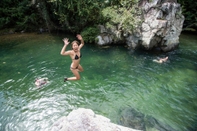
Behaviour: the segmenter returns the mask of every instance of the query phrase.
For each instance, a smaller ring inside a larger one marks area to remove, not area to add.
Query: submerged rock
[[[121,114],[120,122],[122,126],[123,125],[129,127],[130,127],[141,130],[145,129],[144,116],[142,113],[140,113],[133,109],[126,109],[122,111]]]
[[[125,127],[111,123],[109,119],[100,115],[96,115],[93,111],[89,109],[80,108],[76,110],[73,110],[67,117],[63,117],[58,120],[52,127],[52,131],[140,131],[138,130],[137,130]]]
[[[137,129],[139,130],[148,131],[178,131],[172,128],[172,127],[161,122],[150,116],[146,115],[143,114],[134,109],[130,108],[127,108],[121,111],[121,115],[119,123],[124,126]]]

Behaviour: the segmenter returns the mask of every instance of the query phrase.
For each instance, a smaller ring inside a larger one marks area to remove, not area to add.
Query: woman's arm
[[[67,38],[64,38],[63,41],[64,41],[64,45],[60,53],[62,55],[69,55],[70,53],[70,51],[65,51],[67,46],[69,43],[69,42]]]
[[[81,35],[79,34],[78,33],[77,37],[81,42],[81,44],[79,46],[79,51],[84,45],[84,41]]]

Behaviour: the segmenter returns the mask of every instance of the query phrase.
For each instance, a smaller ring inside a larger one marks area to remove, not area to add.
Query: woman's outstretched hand
[[[76,37],[79,39],[77,40],[81,40],[80,41],[84,39],[82,37],[79,33]]]
[[[70,42],[69,43],[68,38],[64,38],[63,41],[64,41],[64,45],[66,45],[67,46]]]

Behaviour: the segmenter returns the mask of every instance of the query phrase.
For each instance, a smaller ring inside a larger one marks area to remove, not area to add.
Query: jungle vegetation
[[[178,0],[178,4],[179,2],[182,6],[182,12],[185,17],[184,25],[183,26],[183,30],[190,31],[195,31],[196,33],[197,29],[197,15],[196,11],[197,7],[197,1],[195,0]]]
[[[110,22],[117,23],[121,23],[122,28],[126,28],[126,26],[130,26],[132,29],[139,21],[133,18],[132,16],[128,17],[127,13],[140,13],[140,11],[136,11],[139,0],[0,0],[0,30],[5,29],[12,29],[17,32],[18,31],[37,31],[42,28],[44,30],[48,30],[49,32],[57,30],[62,31],[68,32],[75,33],[83,32],[87,34],[94,34],[98,31],[94,27],[99,24],[107,23],[110,27]],[[196,31],[197,27],[197,19],[196,12],[197,4],[196,0],[177,0],[182,6],[183,14],[185,17],[184,28],[191,31]]]

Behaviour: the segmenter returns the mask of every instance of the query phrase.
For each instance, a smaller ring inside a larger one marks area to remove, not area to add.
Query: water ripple
[[[64,77],[73,75],[69,69],[70,63],[70,59],[63,57],[58,54],[60,47],[59,43],[50,45],[46,40],[40,44],[42,40],[38,44],[30,43],[23,47],[27,52],[21,52],[15,56],[11,53],[7,51],[7,55],[2,56],[2,60],[11,65],[9,66],[1,66],[6,70],[1,70],[2,76],[0,80],[0,130],[11,131],[25,130],[32,131],[49,130],[51,125],[62,116],[66,115],[72,110],[80,107],[89,108],[100,114],[108,117],[113,121],[119,121],[118,117],[120,109],[129,108],[135,108],[146,115],[150,115],[159,120],[181,131],[195,128],[196,120],[196,101],[197,97],[196,68],[197,64],[196,55],[196,46],[188,47],[186,43],[184,46],[173,52],[167,53],[169,56],[169,62],[161,64],[153,63],[152,60],[157,57],[147,53],[140,52],[129,54],[121,47],[115,47],[111,49],[100,50],[96,47],[88,45],[84,47],[84,56],[82,62],[85,71],[81,73],[81,81],[71,81],[63,82]],[[34,80],[39,77],[46,77],[50,80],[47,84],[39,88],[34,85]],[[19,56],[24,58],[14,62],[13,59],[18,59]],[[21,50],[17,45],[15,50]],[[33,56],[31,52],[36,52]],[[27,58],[24,56],[32,56]]]

